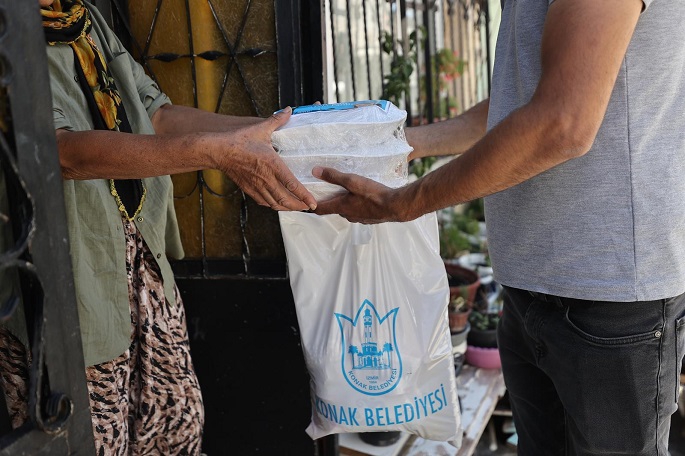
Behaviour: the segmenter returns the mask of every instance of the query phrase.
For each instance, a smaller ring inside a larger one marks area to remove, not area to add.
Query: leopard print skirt
[[[5,395],[5,401],[11,425],[14,430],[24,424],[28,420],[29,370],[31,361],[30,354],[25,345],[12,333],[4,327],[0,327],[0,386]]]
[[[97,456],[180,455],[200,455],[204,415],[203,399],[191,359],[183,304],[178,289],[174,287],[175,303],[169,303],[165,298],[161,273],[154,257],[133,222],[123,220],[126,239],[126,258],[132,326],[131,345],[122,355],[111,361],[88,367],[86,373]],[[0,331],[0,381],[5,392],[8,410],[14,426],[20,426],[27,418],[26,394],[28,379],[25,350],[19,341],[6,332]]]

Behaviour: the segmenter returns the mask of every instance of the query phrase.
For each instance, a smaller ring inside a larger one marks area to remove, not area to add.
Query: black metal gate
[[[55,140],[45,46],[37,1],[0,0],[0,200],[6,199],[0,209],[0,234],[4,241],[0,253],[0,291],[6,298],[0,305],[0,320],[2,324],[25,328],[31,352],[30,383],[28,393],[29,421],[14,431],[8,425],[7,412],[0,406],[1,424],[0,455],[34,454],[54,454],[93,455],[94,449],[82,351],[62,194],[62,181]]]

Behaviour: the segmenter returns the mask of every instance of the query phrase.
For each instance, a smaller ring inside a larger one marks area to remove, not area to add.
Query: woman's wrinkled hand
[[[309,192],[295,177],[282,160],[274,149],[271,142],[271,136],[274,131],[285,124],[291,116],[292,111],[289,107],[258,123],[230,131],[229,151],[218,158],[218,168],[236,183],[240,188],[260,205],[267,206],[275,210],[314,210],[317,206],[317,202]]]

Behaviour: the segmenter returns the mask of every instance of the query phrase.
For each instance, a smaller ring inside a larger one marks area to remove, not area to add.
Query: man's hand
[[[229,153],[218,159],[219,168],[260,205],[267,206],[275,210],[314,210],[317,206],[316,200],[295,177],[278,155],[271,145],[271,136],[274,131],[286,123],[290,117],[293,110],[289,107],[258,123],[231,132],[232,140],[227,146],[231,149]]]
[[[396,207],[399,200],[400,189],[392,189],[374,181],[355,174],[343,173],[331,168],[316,167],[311,171],[314,176],[327,182],[338,185],[346,189],[347,193],[340,195],[319,203],[315,213],[321,215],[337,213],[351,222],[367,224],[386,222],[411,220],[404,213],[401,207]]]

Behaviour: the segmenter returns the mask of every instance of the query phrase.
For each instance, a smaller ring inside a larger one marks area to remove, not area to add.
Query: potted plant
[[[426,76],[421,76],[419,83],[421,90],[421,101],[424,107],[423,114],[423,119],[428,120],[429,114],[426,101],[430,96],[432,100],[433,121],[438,121],[446,118],[451,117],[457,113],[457,103],[449,88],[453,80],[461,76],[464,72],[467,62],[459,57],[458,53],[446,48],[437,51],[431,58],[430,66],[436,74],[432,76],[432,94],[427,94]]]
[[[471,328],[467,336],[467,347],[465,355],[465,360],[467,363],[480,368],[492,369],[501,367],[501,361],[497,344],[496,332],[496,328],[500,318],[500,314],[495,312],[487,312],[475,309],[470,313],[469,322]]]
[[[445,212],[439,225],[440,245],[440,253],[441,257],[449,261],[456,259],[466,254],[474,252],[484,252],[486,248],[480,236],[481,230],[479,220],[474,217],[475,213],[471,210],[470,204],[464,207],[463,212],[449,211]]]
[[[469,323],[469,316],[471,312],[471,305],[461,294],[455,295],[451,294],[451,299],[448,306],[449,327],[452,334],[455,334],[463,332]]]
[[[479,291],[481,288],[480,280],[476,272],[453,263],[445,263],[450,293],[450,301],[448,305],[448,316],[450,332],[452,337],[452,346],[456,349],[466,350],[466,340],[470,330],[469,317],[471,313],[475,302],[480,300],[481,294]]]
[[[473,346],[487,348],[497,348],[496,330],[500,318],[500,314],[495,312],[490,312],[479,310],[473,310],[469,316],[470,331],[467,338],[467,343]]]
[[[482,300],[482,296],[479,292],[481,284],[478,274],[474,271],[452,262],[444,262],[448,279],[451,301],[461,296],[465,300],[464,306],[473,307],[476,302]]]

